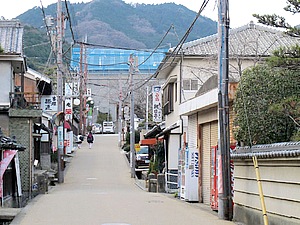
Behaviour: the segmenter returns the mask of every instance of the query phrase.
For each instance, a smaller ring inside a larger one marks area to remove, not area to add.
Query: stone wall
[[[31,152],[32,150],[33,143],[30,143],[32,138],[30,138],[31,134],[30,123],[30,119],[18,118],[10,118],[10,133],[16,137],[17,142],[26,147],[26,150],[22,152],[18,152],[20,165],[20,170],[22,187],[22,191],[25,198],[28,197],[30,190],[30,162],[32,162]]]
[[[42,115],[42,110],[15,109],[10,109],[9,114],[9,129],[10,133],[9,136],[15,136],[17,143],[21,144],[22,146],[27,147],[25,151],[18,151],[19,158],[21,179],[22,189],[22,199],[24,203],[31,198],[33,173],[33,169],[32,162],[33,164],[34,155],[33,130],[33,125],[35,121],[39,121]]]

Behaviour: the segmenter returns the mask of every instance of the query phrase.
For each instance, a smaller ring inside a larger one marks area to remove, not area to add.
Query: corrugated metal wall
[[[210,204],[211,190],[211,147],[217,145],[218,139],[218,121],[213,121],[215,122],[211,122],[203,124],[202,125],[201,138],[202,148],[201,152],[202,152],[201,156],[202,160],[202,193],[203,203],[208,205]]]

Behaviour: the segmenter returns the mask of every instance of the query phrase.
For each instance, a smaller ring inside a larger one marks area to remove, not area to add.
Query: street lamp
[[[76,106],[80,105],[80,100],[77,98],[76,97],[73,101],[73,104]]]
[[[92,98],[90,97],[88,97],[86,106],[87,108],[87,126],[90,126],[91,128],[92,124],[93,110],[94,106],[94,102]]]

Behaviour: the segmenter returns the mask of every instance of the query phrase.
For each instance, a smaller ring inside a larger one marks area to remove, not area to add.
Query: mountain
[[[165,43],[171,43],[173,46],[177,44],[178,38],[182,37],[196,16],[196,13],[181,5],[176,5],[175,3],[153,4],[137,4],[133,5],[127,4],[121,0],[95,0],[88,3],[68,4],[68,9],[73,31],[77,40],[82,40],[87,34],[88,42],[103,45],[109,45],[118,47],[141,48],[153,48],[157,45],[171,25],[174,24],[174,29],[171,30],[171,34],[167,36]],[[201,17],[196,23],[188,39],[193,40],[213,34],[217,33],[217,23],[206,17]],[[45,27],[42,11],[40,7],[35,7],[17,17],[21,22],[37,28]],[[45,15],[50,15],[56,18],[56,10],[57,4],[53,4],[44,9]],[[70,30],[68,29],[66,38],[70,41]],[[63,4],[63,11],[66,12],[65,4]]]
[[[65,40],[70,43],[73,43],[72,32],[76,41],[82,41],[87,35],[87,42],[102,46],[110,46],[118,48],[147,49],[154,49],[162,39],[172,24],[172,28],[160,46],[162,48],[167,48],[175,46],[184,35],[196,16],[196,12],[192,11],[185,7],[174,3],[154,4],[128,4],[120,0],[94,0],[88,3],[78,3],[72,4],[63,2],[63,10],[64,14],[67,19]],[[23,24],[36,28],[34,32],[40,31],[46,34],[44,16],[50,15],[55,19],[57,14],[56,10],[57,4],[55,3],[42,10],[41,7],[35,7],[22,14],[17,17]],[[217,33],[217,23],[206,17],[200,16],[189,35],[187,41],[198,39],[213,34]],[[26,52],[27,57],[32,57]],[[30,35],[25,32],[24,36]],[[27,43],[24,43],[25,47]]]

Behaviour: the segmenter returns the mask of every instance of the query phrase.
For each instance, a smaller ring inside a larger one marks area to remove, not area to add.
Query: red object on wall
[[[218,164],[217,155],[217,151],[218,147],[217,146],[213,146],[211,150],[211,203],[211,209],[214,210],[218,210],[218,176],[217,172]]]
[[[217,152],[218,150],[218,146],[213,146],[211,150],[211,209],[217,211],[218,209],[218,185],[218,174],[222,175],[221,174],[223,173],[219,173],[219,167],[222,165],[219,165],[220,160],[220,157]],[[233,167],[233,162],[232,160],[230,164],[231,174],[231,178],[232,196],[233,196],[233,188],[234,182],[233,173],[234,165]],[[237,146],[233,145],[229,147],[231,151],[235,149],[235,147]]]

